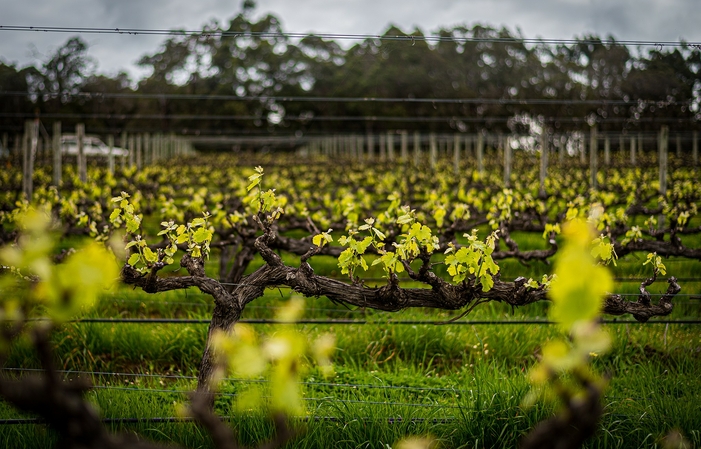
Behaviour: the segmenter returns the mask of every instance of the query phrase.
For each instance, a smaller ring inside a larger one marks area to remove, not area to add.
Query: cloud
[[[515,30],[520,27],[526,37],[570,38],[592,33],[605,37],[611,34],[618,39],[673,40],[701,41],[701,8],[697,7],[696,0],[532,0],[434,0],[430,2],[415,0],[297,0],[258,0],[256,16],[271,13],[282,20],[283,30],[294,32],[318,32],[352,34],[380,34],[393,24],[408,32],[418,26],[425,34],[435,31],[442,26],[481,23]],[[239,12],[241,2],[228,0],[150,0],[33,0],[31,9],[23,2],[4,0],[2,25],[22,25],[83,27],[172,29],[176,28],[197,29],[213,20],[225,24]],[[128,70],[132,75],[141,73],[134,64],[142,55],[155,52],[164,40],[164,36],[144,36],[84,34],[83,38],[90,44],[89,54],[97,60],[99,72],[114,74],[121,70]],[[68,34],[0,31],[0,59],[9,62],[16,62],[21,66],[37,63],[37,55],[48,55],[69,38]]]

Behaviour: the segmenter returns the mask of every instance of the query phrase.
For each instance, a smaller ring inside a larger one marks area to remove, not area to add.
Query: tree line
[[[440,40],[430,40],[418,29],[408,32],[391,25],[380,38],[367,38],[345,49],[336,41],[311,34],[299,39],[286,35],[279,19],[272,14],[254,19],[254,2],[245,2],[241,11],[226,24],[206,23],[201,34],[173,34],[156,50],[137,61],[140,66],[149,69],[149,75],[134,83],[124,71],[113,77],[95,73],[95,63],[88,55],[88,45],[79,37],[72,37],[37,67],[0,63],[0,110],[3,132],[21,132],[24,120],[35,115],[63,121],[65,130],[81,121],[90,130],[107,134],[130,132],[173,132],[189,135],[356,133],[382,132],[396,129],[441,132],[520,132],[533,119],[544,121],[556,131],[581,130],[595,124],[604,132],[653,132],[666,123],[674,133],[698,129],[701,82],[701,49],[687,45],[634,49],[610,37],[583,35],[566,44],[525,43],[519,33],[482,24],[439,29]],[[503,101],[474,101],[459,103],[343,101],[281,101],[281,96],[424,99],[487,99]],[[170,95],[195,95],[190,101]],[[143,98],[132,94],[165,94]],[[99,93],[124,94],[120,96],[103,96]],[[213,96],[232,96],[227,101]]]

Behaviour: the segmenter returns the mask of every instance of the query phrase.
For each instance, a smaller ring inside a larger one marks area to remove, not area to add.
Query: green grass
[[[366,325],[297,325],[310,340],[323,333],[336,334],[338,347],[334,357],[336,377],[325,381],[314,368],[304,374],[307,417],[295,421],[303,432],[289,447],[326,448],[386,448],[407,435],[432,434],[446,447],[513,447],[539,421],[553,415],[553,404],[543,403],[526,410],[519,405],[529,388],[526,374],[541,344],[559,335],[554,325],[392,325],[387,320],[448,320],[457,312],[414,309],[391,314],[369,310],[349,310],[322,298],[308,298],[305,318],[354,318],[372,321]],[[676,428],[696,446],[701,445],[701,333],[696,325],[606,324],[614,342],[611,352],[594,360],[595,369],[613,376],[604,397],[605,412],[598,435],[585,446],[592,448],[624,448],[655,447],[664,435]],[[71,370],[188,376],[195,376],[207,333],[207,324],[153,324],[66,323],[53,335],[60,368]],[[186,401],[184,392],[194,388],[194,379],[183,378],[94,375],[93,380],[98,387],[87,395],[105,418],[174,416],[174,404]],[[194,289],[152,295],[124,287],[102,296],[98,305],[86,317],[133,317],[209,318],[213,307],[211,299]],[[208,436],[193,423],[110,423],[110,429],[134,433],[150,439],[199,448],[212,447]],[[234,396],[248,386],[240,381],[227,381],[216,404],[218,413],[231,418],[244,444],[253,444],[271,436],[272,426],[262,413],[239,413],[233,408]],[[490,303],[477,308],[467,320],[507,320],[544,319],[548,313],[546,302],[513,310],[503,304]],[[40,425],[1,425],[0,441],[12,441],[15,448],[41,448],[50,446],[56,437]],[[291,295],[290,289],[271,289],[245,309],[244,318],[269,318]],[[520,276],[539,278],[553,267],[540,261],[525,265],[514,260],[499,261],[504,281]],[[649,275],[649,267],[642,267],[643,255],[627,255],[612,270],[617,278],[642,278]],[[39,364],[28,341],[19,341],[13,346],[6,367],[37,368]],[[674,258],[665,260],[670,277],[697,278],[701,272],[701,262]],[[700,299],[679,296],[670,319],[700,318]],[[333,258],[315,257],[311,260],[317,273],[340,277]],[[513,233],[522,249],[545,248],[544,240],[537,234]],[[616,293],[638,293],[639,280],[616,282]],[[682,282],[682,294],[701,295],[701,282]],[[0,404],[0,419],[24,416],[5,404]],[[649,288],[654,293],[663,293],[667,285],[662,279]],[[265,334],[276,331],[274,325],[255,325],[258,332]],[[383,272],[376,266],[366,276],[379,279]],[[296,256],[282,255],[287,264],[298,264]],[[249,268],[249,273],[263,263],[258,257]],[[217,267],[216,253],[208,267]],[[402,285],[417,286],[407,280]],[[380,279],[367,285],[384,283]]]

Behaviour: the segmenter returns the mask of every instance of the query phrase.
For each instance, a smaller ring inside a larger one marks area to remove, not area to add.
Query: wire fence
[[[458,320],[454,321],[428,320],[369,320],[347,319],[300,319],[293,322],[260,318],[240,319],[238,323],[255,324],[299,324],[322,325],[448,325],[457,326],[492,325],[554,325],[558,322],[539,319],[515,320]],[[187,318],[83,318],[65,321],[73,324],[89,323],[130,324],[209,324],[211,319]],[[598,322],[611,325],[622,324],[639,324],[643,325],[656,324],[677,324],[682,325],[695,324],[701,324],[701,319],[650,320],[645,322],[628,319],[605,319]],[[44,318],[35,318],[28,321],[48,321]]]
[[[306,397],[302,400],[320,404],[349,404],[405,408],[464,410],[466,406],[455,401],[451,404],[443,404],[435,402],[408,402],[348,399],[328,396],[324,397]],[[475,390],[460,388],[432,387],[417,387],[401,385],[387,385],[317,382],[301,382],[302,385],[314,387],[413,391],[423,393],[432,392],[458,394],[473,394]],[[196,380],[195,376],[146,373],[127,373],[63,370],[57,372],[67,376],[74,375],[89,375],[93,377],[113,376],[137,378],[153,378],[187,380]],[[121,391],[145,394],[168,394],[187,395],[193,390],[149,388],[109,385],[93,385],[94,390]],[[161,423],[188,422],[190,418],[170,417],[120,417],[118,418],[104,418],[103,423],[138,423],[142,422]],[[417,421],[405,420],[401,417],[374,417],[372,418],[353,418],[353,420],[374,421],[387,421],[391,424],[403,422],[428,422],[432,423],[451,422],[459,418],[454,417],[434,418],[416,418]],[[0,420],[0,425],[43,424],[42,418],[8,418]],[[344,417],[321,416],[306,416],[304,417],[293,417],[293,419],[305,421],[347,421]],[[605,399],[612,400],[648,400],[653,397],[605,395]],[[257,379],[226,378],[222,380],[246,383],[269,383],[269,380]],[[40,369],[22,368],[2,368],[3,371],[14,372],[44,372]],[[219,397],[233,398],[239,395],[236,393],[218,393]],[[235,419],[231,416],[220,416],[222,420]]]
[[[404,418],[399,416],[395,417],[355,417],[350,420],[342,417],[324,416],[298,416],[291,419],[301,422],[339,422],[348,423],[349,421],[369,423],[374,422],[384,422],[388,424],[421,424],[425,423],[432,424],[447,424],[456,422],[459,418],[455,417],[429,418]],[[191,423],[195,421],[192,417],[119,417],[117,418],[104,418],[100,421],[106,424],[129,424],[152,423]],[[41,425],[46,423],[42,418],[11,418],[9,419],[0,419],[0,425]],[[232,421],[235,419],[241,419],[241,416],[219,416],[219,419],[226,421]]]

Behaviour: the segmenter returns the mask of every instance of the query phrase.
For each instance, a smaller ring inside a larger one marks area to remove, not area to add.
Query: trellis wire
[[[289,322],[271,319],[240,319],[238,323],[255,324],[300,324],[345,325],[552,325],[558,323],[547,320],[485,320],[457,321],[401,320],[374,321],[368,320],[338,319],[301,319],[294,322]],[[101,323],[124,324],[209,324],[211,319],[143,318],[81,318],[83,319],[68,320],[67,323]],[[603,324],[701,324],[701,319],[689,320],[680,319],[674,320],[650,320],[646,322],[641,322],[634,320],[622,320],[611,319],[599,321]],[[38,319],[31,319],[28,321],[42,321],[46,319],[40,318]]]

